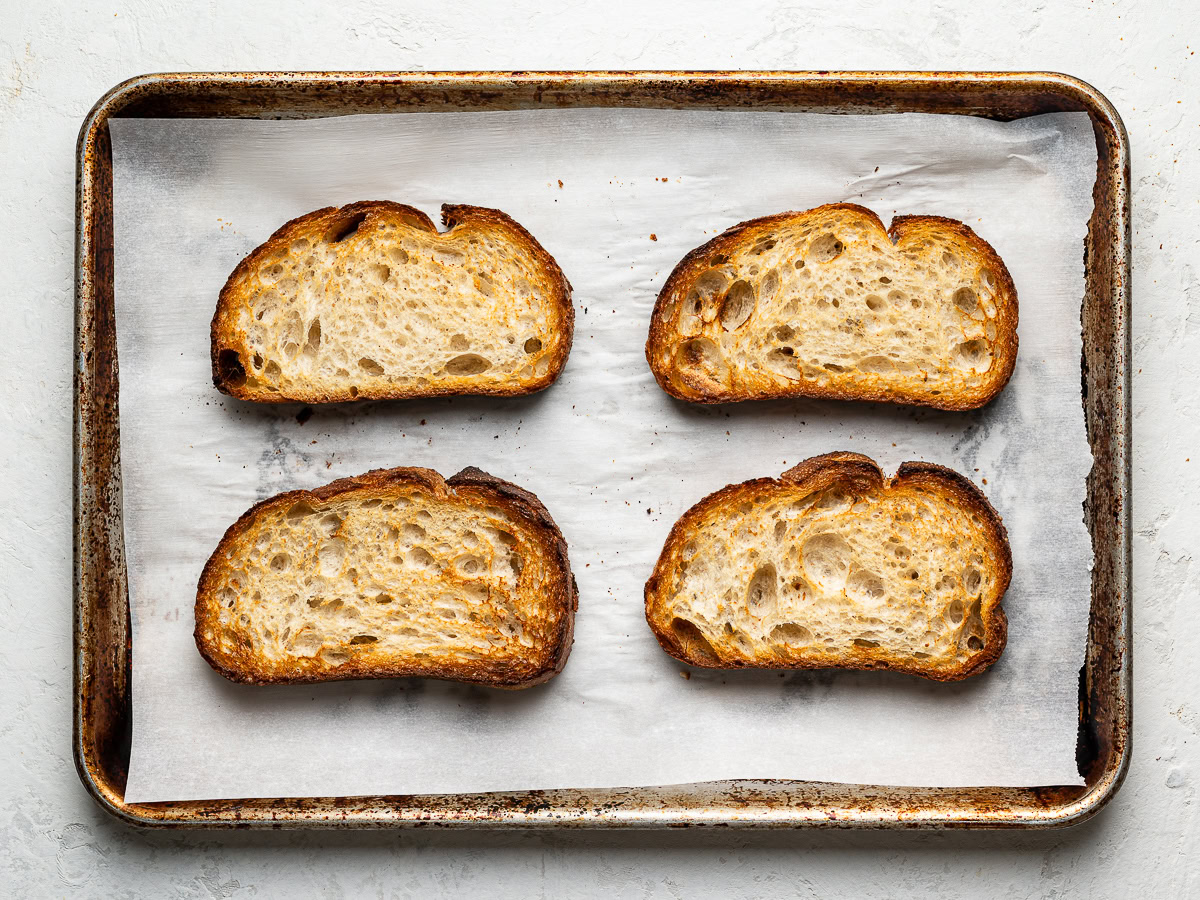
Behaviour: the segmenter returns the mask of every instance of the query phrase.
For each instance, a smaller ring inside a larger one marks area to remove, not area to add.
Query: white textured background
[[[1200,364],[1200,258],[1200,81],[1193,49],[1200,40],[1200,9],[1187,2],[1015,0],[896,4],[859,2],[717,3],[332,2],[179,4],[145,0],[124,3],[0,0],[0,258],[5,344],[0,356],[0,890],[5,896],[186,897],[414,897],[469,895],[528,897],[822,897],[831,896],[1182,897],[1200,894],[1200,844],[1195,805],[1200,763],[1200,608],[1191,546],[1200,530],[1200,421],[1195,384]],[[736,833],[727,832],[471,834],[141,833],[120,825],[97,808],[78,783],[70,754],[70,524],[73,199],[75,138],[83,115],[107,88],[148,70],[295,69],[618,68],[975,68],[1060,70],[1082,77],[1106,93],[1124,116],[1134,148],[1135,728],[1132,769],[1124,788],[1100,816],[1074,829],[1040,834]]]

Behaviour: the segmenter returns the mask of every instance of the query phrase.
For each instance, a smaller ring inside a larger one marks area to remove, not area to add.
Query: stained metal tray
[[[84,787],[110,812],[134,824],[152,826],[625,826],[1040,827],[1078,822],[1097,812],[1116,792],[1128,767],[1131,725],[1131,512],[1129,372],[1130,173],[1127,135],[1117,112],[1103,95],[1078,79],[1047,73],[775,72],[238,73],[159,74],[136,77],[110,90],[87,116],[79,136],[77,166],[76,329],[74,497],[74,755]],[[1095,462],[1088,484],[1086,515],[1095,553],[1088,649],[1081,677],[1078,762],[1086,783],[1081,787],[921,789],[788,781],[725,782],[679,787],[439,795],[252,799],[128,804],[124,799],[131,736],[131,629],[123,542],[113,259],[112,159],[107,121],[112,117],[302,118],[361,113],[617,106],[692,109],[747,109],[854,114],[913,111],[1011,119],[1054,111],[1087,111],[1093,123],[1098,149],[1095,206],[1085,243],[1086,293],[1083,305],[1082,401]]]

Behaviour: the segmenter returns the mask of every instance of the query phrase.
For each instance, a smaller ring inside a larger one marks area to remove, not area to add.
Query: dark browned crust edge
[[[999,514],[979,488],[962,474],[941,465],[916,461],[901,463],[893,479],[886,480],[880,467],[868,456],[848,451],[837,451],[807,459],[783,473],[779,479],[761,478],[726,486],[701,499],[684,513],[672,527],[644,591],[646,621],[664,651],[689,666],[714,669],[826,669],[885,670],[908,674],[940,682],[961,680],[985,671],[1000,657],[1007,643],[1007,618],[1001,605],[1012,576],[1012,558],[1007,533]],[[807,493],[828,488],[840,482],[849,482],[852,487],[889,489],[901,483],[924,482],[954,495],[983,518],[1002,563],[997,575],[996,603],[984,613],[985,646],[954,669],[933,670],[916,664],[848,658],[836,666],[810,662],[766,663],[716,662],[690,654],[671,631],[661,628],[655,604],[667,608],[660,595],[668,580],[671,551],[712,510],[762,487],[790,486]]]
[[[360,201],[340,207],[325,207],[295,218],[283,225],[238,264],[221,290],[210,328],[210,359],[214,386],[220,391],[241,400],[268,403],[304,402],[309,404],[474,395],[517,396],[535,393],[548,387],[558,378],[564,368],[573,343],[574,315],[571,286],[556,261],[524,227],[500,210],[459,204],[442,204],[442,218],[449,232],[461,224],[481,223],[510,232],[516,241],[525,245],[542,266],[553,289],[552,303],[561,317],[561,339],[544,375],[522,384],[482,385],[468,389],[434,386],[417,389],[378,391],[365,390],[352,395],[347,391],[327,395],[296,392],[286,394],[246,390],[236,371],[242,366],[222,363],[222,337],[224,321],[230,309],[238,280],[256,267],[264,257],[323,219],[333,228],[360,215],[387,214],[437,235],[438,228],[425,213],[413,207],[391,201]]]
[[[371,470],[362,475],[342,478],[315,489],[288,491],[260,501],[243,513],[227,530],[203,569],[199,580],[194,611],[195,618],[194,639],[201,655],[215,671],[233,682],[256,685],[313,683],[338,680],[419,677],[441,679],[507,689],[523,689],[549,680],[564,668],[573,642],[574,615],[578,605],[578,592],[575,578],[571,571],[566,540],[546,508],[534,494],[471,466],[446,480],[436,471],[418,466]],[[347,493],[374,490],[380,491],[401,485],[422,487],[435,497],[447,497],[455,487],[472,487],[485,494],[490,501],[528,524],[541,541],[543,550],[560,571],[547,602],[563,609],[559,629],[536,668],[496,662],[478,667],[436,666],[399,663],[392,665],[369,664],[352,659],[332,673],[273,676],[228,666],[201,634],[203,624],[215,611],[214,594],[216,569],[223,554],[238,541],[250,523],[265,509],[307,501],[325,502]]]
[[[671,272],[659,293],[653,310],[645,351],[646,359],[659,386],[668,394],[678,399],[701,404],[707,404],[800,397],[892,403],[959,411],[977,409],[987,404],[1006,386],[1014,371],[1017,354],[1018,299],[1015,286],[1007,267],[991,245],[962,222],[946,217],[923,215],[895,216],[889,229],[872,210],[855,203],[832,203],[801,211],[789,211],[756,218],[736,224],[685,255]],[[744,234],[798,217],[834,210],[854,211],[872,220],[893,243],[897,243],[905,231],[915,226],[935,225],[971,243],[988,262],[998,279],[997,304],[998,346],[1002,351],[996,377],[988,382],[984,390],[966,397],[941,396],[937,399],[891,390],[864,388],[850,391],[800,382],[773,390],[750,393],[724,390],[684,389],[672,378],[673,368],[661,369],[657,363],[657,351],[674,332],[667,318],[668,299],[696,276],[709,258],[735,246]]]

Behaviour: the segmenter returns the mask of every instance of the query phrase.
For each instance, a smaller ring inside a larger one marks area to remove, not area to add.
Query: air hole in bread
[[[374,601],[378,604],[384,605],[392,603],[395,600],[392,596],[386,593],[379,593],[374,597]]]
[[[827,263],[838,257],[844,250],[844,244],[837,236],[831,233],[826,233],[816,238],[810,245],[806,257],[811,258],[818,263]]]
[[[828,512],[840,513],[850,509],[852,502],[851,497],[840,490],[834,489],[822,493],[815,499],[814,504],[818,509]]]
[[[671,620],[670,628],[675,638],[681,646],[684,656],[701,664],[707,664],[714,665],[719,663],[719,659],[712,646],[695,623],[686,619],[676,617]]]
[[[982,639],[976,635],[972,635],[968,638],[967,645],[968,649],[975,651],[982,650],[984,645]]]
[[[359,395],[359,390],[357,386],[352,385],[349,389],[349,393],[351,398],[355,398]],[[343,372],[339,373],[344,375],[349,373]]]
[[[803,646],[813,642],[814,636],[810,629],[797,623],[786,622],[775,626],[769,633],[770,642],[792,646]]]
[[[972,596],[979,592],[982,582],[981,572],[973,567],[968,567],[963,574],[963,581],[966,591]]]
[[[734,282],[727,292],[721,304],[719,316],[723,328],[727,331],[734,331],[748,320],[755,306],[755,295],[753,286],[743,279]]]
[[[953,300],[957,308],[965,314],[970,315],[976,311],[978,306],[978,296],[972,288],[968,287],[961,287],[953,294]]]
[[[450,349],[456,351],[464,351],[470,348],[470,342],[464,334],[457,333],[451,336],[450,343]]]
[[[701,300],[707,300],[724,292],[729,282],[729,276],[723,271],[716,269],[709,269],[697,278],[694,287],[695,292]]]
[[[723,372],[724,366],[719,350],[714,342],[706,338],[694,338],[681,345],[679,353],[681,365],[686,368],[698,368],[708,370],[714,374]]]
[[[957,580],[952,575],[944,575],[934,584],[934,590],[942,594],[950,594],[957,588]]]
[[[771,237],[766,237],[761,239],[751,248],[750,253],[754,255],[760,255],[766,252],[776,246],[777,241]]]
[[[864,606],[876,606],[882,603],[887,597],[887,591],[882,578],[873,572],[863,569],[855,569],[846,581],[845,592],[847,596]]]
[[[277,554],[270,560],[270,568],[275,572],[280,573],[285,571],[289,568],[291,561],[290,557],[286,554]]]
[[[377,636],[369,634],[361,634],[353,637],[350,641],[350,645],[359,645],[376,643],[379,639]]]
[[[222,381],[227,384],[235,386],[240,386],[246,383],[246,372],[238,351],[230,349],[219,350],[218,357],[218,371]]]
[[[378,285],[384,285],[390,278],[391,274],[391,270],[389,266],[382,264],[373,264],[368,266],[368,276],[371,281]]]
[[[469,376],[483,373],[491,367],[490,361],[477,354],[468,353],[457,356],[448,361],[444,368],[448,374],[456,376]]]
[[[771,370],[784,377],[791,379],[796,379],[800,377],[799,366],[799,361],[794,358],[793,348],[789,347],[775,348],[768,353],[766,363]]]
[[[383,366],[374,360],[366,357],[358,359],[358,366],[371,375],[377,376],[381,376],[385,374],[385,370]]]
[[[542,349],[543,345],[542,341],[534,336],[525,341],[523,345],[524,352],[528,354],[534,354],[538,352]]]
[[[328,541],[318,549],[317,555],[320,574],[326,578],[334,576],[340,572],[346,553],[346,542],[336,538]]]
[[[335,223],[327,234],[326,241],[331,244],[338,243],[351,237],[357,232],[367,217],[367,213],[361,212]]]
[[[406,557],[406,561],[413,567],[426,569],[431,568],[435,565],[435,560],[428,550],[422,547],[416,547],[409,551]]]
[[[330,666],[339,666],[345,663],[349,660],[349,654],[342,650],[332,648],[322,649],[319,655],[320,660]]]
[[[885,356],[870,356],[863,359],[859,360],[855,367],[860,371],[874,374],[885,374],[895,370],[895,364]]]
[[[480,558],[473,555],[465,555],[458,558],[455,562],[456,567],[460,574],[468,576],[477,575],[483,570],[484,566],[483,562]]]
[[[955,360],[960,368],[980,372],[986,371],[990,368],[992,360],[991,354],[986,341],[978,338],[958,344],[955,349]]]
[[[956,626],[962,622],[964,617],[964,605],[961,598],[956,598],[948,607],[946,613],[947,620],[952,624]]]
[[[808,579],[829,590],[839,591],[845,587],[849,573],[852,550],[848,543],[839,535],[832,533],[822,533],[809,538],[802,547],[803,569]]]
[[[294,525],[301,519],[314,513],[314,509],[307,501],[300,501],[290,507],[286,514],[286,518],[289,524]]]
[[[761,299],[765,302],[771,300],[779,289],[780,283],[780,278],[777,269],[771,269],[763,277],[761,283]]]
[[[774,610],[777,604],[778,587],[777,582],[777,571],[774,563],[767,563],[756,570],[751,579],[747,591],[746,600],[749,611],[753,616],[764,617]]]
[[[410,260],[408,252],[402,247],[393,247],[388,252],[388,256],[395,265],[406,265]]]
[[[853,645],[860,648],[865,648],[867,649],[879,647],[879,642],[873,640],[860,638],[853,639]]]
[[[870,310],[877,311],[885,307],[884,299],[874,293],[865,297],[865,303]]]
[[[301,356],[311,363],[315,360],[321,344],[321,327],[319,318],[315,318],[310,325],[306,342],[301,351]]]

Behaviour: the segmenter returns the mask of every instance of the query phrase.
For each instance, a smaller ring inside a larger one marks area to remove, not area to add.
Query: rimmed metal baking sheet
[[[1054,73],[772,72],[459,72],[453,73],[301,72],[159,74],[136,77],[114,88],[97,103],[80,130],[77,159],[76,332],[74,497],[74,754],[82,783],[103,807],[124,820],[143,826],[377,827],[425,825],[447,827],[677,827],[711,825],[770,827],[1043,827],[1083,821],[1104,805],[1118,789],[1128,766],[1131,725],[1131,510],[1129,374],[1129,142],[1119,115],[1103,95],[1078,79]],[[1089,640],[1080,689],[1079,766],[1086,783],[1079,787],[928,789],[790,781],[734,781],[671,787],[412,796],[280,798],[128,804],[123,797],[130,751],[130,623],[122,529],[117,360],[113,294],[112,164],[107,122],[112,117],[298,118],[395,111],[485,110],[606,106],[699,109],[753,109],[831,113],[930,112],[1010,119],[1056,111],[1088,111],[1099,151],[1093,211],[1084,248],[1082,399],[1094,461],[1085,513],[1095,552]]]

